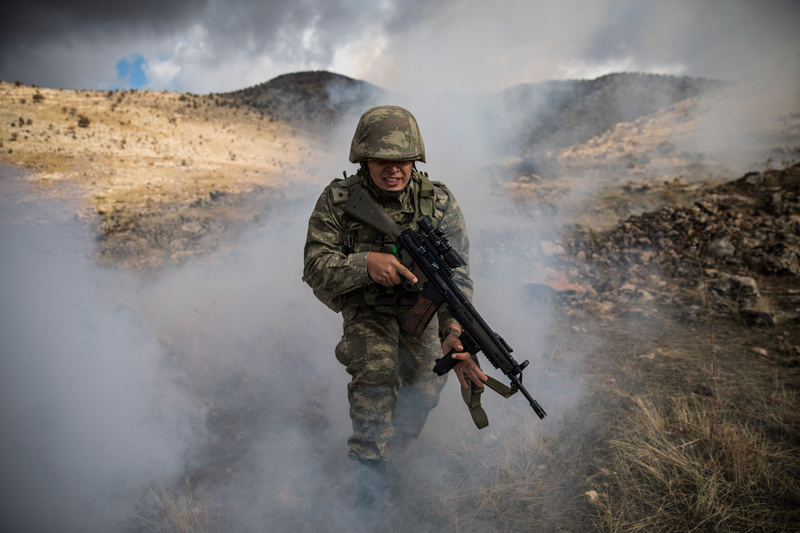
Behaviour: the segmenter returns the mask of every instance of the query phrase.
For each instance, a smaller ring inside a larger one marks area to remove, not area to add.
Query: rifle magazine
[[[407,318],[402,325],[403,330],[419,338],[427,327],[433,317],[442,303],[428,297],[424,294],[421,294],[415,305],[410,312]]]

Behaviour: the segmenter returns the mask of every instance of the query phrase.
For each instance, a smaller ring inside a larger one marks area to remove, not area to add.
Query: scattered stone
[[[711,253],[716,257],[721,258],[731,257],[735,255],[736,251],[735,247],[728,237],[723,237],[716,240],[711,243],[710,248]]]
[[[740,306],[753,307],[760,301],[761,295],[756,281],[752,277],[724,274],[720,274],[718,278],[708,281],[708,286],[711,292],[735,302]]]
[[[763,297],[756,279],[771,276],[800,276],[800,163],[782,170],[748,173],[740,179],[699,193],[693,204],[684,206],[672,205],[629,217],[610,230],[599,232],[580,226],[564,238],[565,258],[582,265],[574,270],[581,275],[573,281],[584,286],[591,286],[601,295],[622,304],[657,301],[672,302],[687,309],[694,309],[695,304],[706,305],[704,292],[709,291],[713,313],[740,318],[751,326],[774,326],[777,320],[772,301]],[[588,293],[581,303],[588,312],[601,312],[598,305],[587,305],[594,295]],[[678,299],[674,297],[677,287],[694,288],[699,296],[687,297],[685,290]],[[688,316],[703,315],[702,309],[684,312]]]
[[[709,397],[714,397],[715,395],[713,389],[705,383],[699,383],[693,388],[692,392],[699,395]]]
[[[596,504],[600,502],[600,498],[598,492],[594,490],[590,490],[585,493],[586,496],[591,503]]]
[[[768,312],[763,310],[748,308],[743,308],[738,312],[747,325],[752,326],[770,327],[776,325],[774,316]]]

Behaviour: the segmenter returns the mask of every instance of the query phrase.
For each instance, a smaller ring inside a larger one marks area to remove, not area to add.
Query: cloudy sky
[[[4,4],[0,11],[0,80],[21,81],[47,87],[102,89],[112,87],[138,87],[200,93],[234,90],[264,82],[280,74],[304,70],[329,70],[398,91],[494,91],[519,83],[568,78],[589,78],[613,71],[638,71],[736,79],[773,65],[800,65],[800,3],[796,0],[675,0],[668,2],[637,0],[405,0],[146,0],[118,2],[103,0],[28,0]]]

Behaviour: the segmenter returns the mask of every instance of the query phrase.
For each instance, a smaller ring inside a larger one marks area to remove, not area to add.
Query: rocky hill
[[[750,324],[770,325],[800,322],[800,193],[800,163],[785,169],[749,173],[737,180],[697,191],[688,205],[671,205],[629,217],[609,230],[597,232],[589,227],[580,227],[566,239],[568,252],[561,257],[567,268],[577,268],[578,277],[589,289],[589,309],[642,309],[653,305],[655,301],[684,303],[680,308],[687,314],[702,313],[696,302],[700,293],[695,292],[704,271],[707,283],[715,297],[717,313],[738,317]],[[679,286],[695,295],[681,301]]]
[[[509,138],[501,140],[512,155],[524,155],[539,167],[547,164],[543,159],[561,149],[583,143],[614,128],[617,124],[631,122],[643,116],[652,114],[678,102],[719,89],[725,85],[721,82],[708,79],[636,73],[619,73],[606,75],[592,80],[569,80],[517,85],[496,95],[496,106],[512,110],[519,121]]]
[[[347,114],[359,115],[366,109],[375,105],[380,98],[388,94],[385,90],[366,82],[324,71],[314,71],[282,75],[262,84],[225,94],[236,102],[257,110],[277,119],[293,123],[330,126]]]

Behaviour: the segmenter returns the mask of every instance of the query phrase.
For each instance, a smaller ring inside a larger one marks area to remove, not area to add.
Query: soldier
[[[468,239],[462,213],[453,195],[443,183],[431,181],[414,167],[416,161],[425,162],[424,144],[416,120],[410,112],[398,106],[379,106],[366,111],[359,121],[351,145],[349,161],[361,165],[356,174],[335,180],[324,189],[310,218],[304,253],[304,281],[311,286],[316,296],[343,317],[343,335],[335,350],[337,359],[352,377],[347,389],[353,433],[348,440],[350,458],[360,462],[356,506],[364,509],[379,510],[384,505],[387,489],[387,460],[420,434],[431,409],[435,407],[446,379],[431,372],[435,359],[455,349],[454,357],[461,360],[454,369],[463,387],[467,387],[465,376],[482,387],[486,377],[459,342],[460,326],[444,305],[437,313],[438,325],[431,322],[419,339],[400,329],[419,295],[405,288],[401,281],[407,279],[417,283],[417,277],[403,265],[392,252],[393,244],[389,238],[343,213],[342,208],[351,193],[360,185],[369,189],[401,228],[411,227],[416,230],[416,219],[424,214],[442,229],[453,247],[468,262]],[[454,278],[463,292],[471,297],[472,286],[467,267],[456,269]]]

